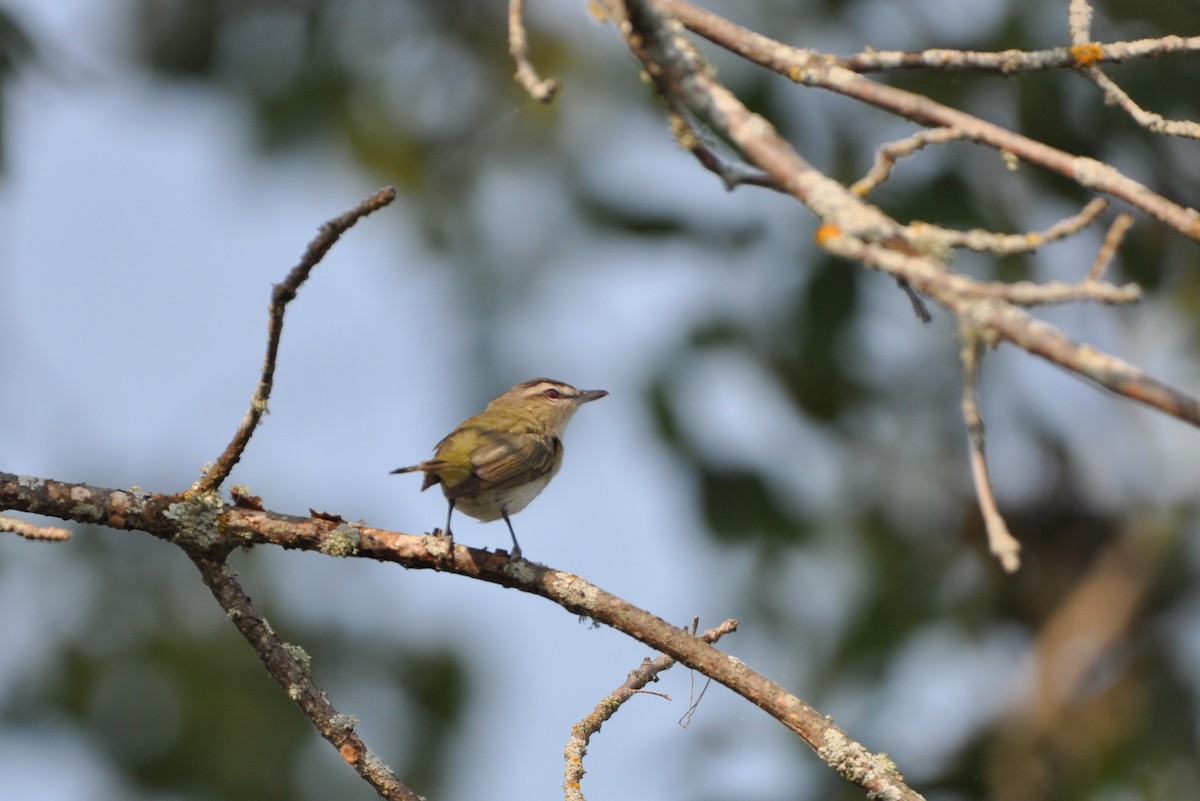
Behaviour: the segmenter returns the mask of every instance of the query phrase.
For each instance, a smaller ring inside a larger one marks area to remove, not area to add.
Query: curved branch
[[[292,300],[313,269],[342,235],[360,219],[390,204],[396,197],[395,187],[386,187],[365,199],[354,208],[322,225],[317,236],[307,247],[299,262],[280,284],[274,286],[269,308],[268,339],[261,375],[249,408],[232,440],[211,467],[207,469],[194,489],[200,492],[208,492],[220,486],[236,465],[262,417],[267,411],[268,400],[273,386],[273,377],[286,306]]]
[[[873,754],[804,701],[733,656],[722,652],[686,629],[677,627],[575,575],[481,549],[455,545],[448,551],[444,538],[403,534],[321,518],[287,516],[249,507],[225,506],[212,494],[192,493],[189,497],[149,495],[0,473],[0,510],[12,509],[127,530],[142,530],[174,543],[205,560],[236,547],[263,544],[392,562],[411,568],[449,572],[540,596],[575,614],[603,623],[719,682],[762,709],[794,733],[843,776],[874,795],[900,801],[919,801],[923,797],[906,785],[895,765],[884,755]]]
[[[517,66],[516,79],[531,97],[543,104],[551,104],[562,87],[562,82],[556,78],[542,79],[528,58],[527,32],[524,23],[524,0],[510,0],[508,11],[508,37],[510,54]]]

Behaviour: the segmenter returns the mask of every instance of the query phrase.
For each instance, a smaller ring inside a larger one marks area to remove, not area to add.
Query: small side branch
[[[256,611],[251,601],[224,560],[200,554],[188,554],[200,571],[202,579],[238,630],[254,650],[266,668],[322,736],[336,748],[343,759],[357,771],[376,791],[381,797],[390,801],[420,801],[421,797],[402,783],[382,761],[368,749],[356,732],[354,718],[338,712],[312,680],[306,656],[299,648],[285,643]]]
[[[1192,121],[1169,120],[1161,115],[1141,108],[1125,91],[1098,66],[1103,57],[1103,46],[1090,41],[1093,11],[1088,0],[1071,0],[1068,12],[1068,27],[1073,44],[1070,51],[1075,60],[1073,65],[1100,88],[1106,105],[1119,107],[1140,126],[1152,132],[1193,139],[1200,138],[1200,124]]]
[[[566,801],[584,801],[580,783],[584,775],[583,759],[592,735],[598,733],[604,722],[610,719],[622,705],[651,682],[657,680],[658,675],[674,666],[678,660],[664,653],[652,660],[648,658],[637,668],[630,672],[625,682],[598,703],[593,711],[573,727],[571,736],[564,750],[566,765],[563,788]],[[714,643],[726,634],[736,630],[740,622],[729,618],[721,624],[700,634],[698,638],[707,643]],[[693,634],[698,626],[693,624]]]
[[[1128,213],[1121,213],[1113,222],[1098,253],[1088,274],[1087,281],[1092,282],[1098,282],[1120,246],[1126,234],[1133,223],[1133,217]]]
[[[562,82],[556,78],[542,79],[528,58],[528,46],[526,29],[524,23],[524,0],[510,0],[508,10],[508,32],[509,52],[517,66],[517,71],[514,76],[530,96],[539,102],[548,104],[553,101],[562,87]]]
[[[71,530],[61,527],[41,526],[19,519],[0,515],[0,532],[10,532],[29,540],[48,541],[65,541],[71,537]]]
[[[977,497],[985,525],[990,550],[1006,572],[1012,573],[1019,569],[1021,544],[1012,535],[998,509],[992,489],[986,460],[984,426],[978,400],[978,368],[982,353],[982,346],[975,332],[966,324],[960,324],[963,341],[961,352],[963,375],[962,413],[969,441],[971,470]]]
[[[912,156],[926,147],[943,144],[960,140],[968,136],[964,130],[947,127],[941,127],[917,132],[907,137],[884,145],[879,148],[874,165],[866,175],[849,187],[849,191],[861,197],[865,197],[889,178],[894,167],[899,159]]]
[[[923,223],[909,225],[910,236],[928,240],[933,239],[943,248],[962,248],[1003,256],[1031,252],[1047,244],[1075,235],[1095,221],[1108,208],[1108,202],[1102,198],[1094,198],[1075,214],[1059,221],[1043,231],[1018,234],[1001,234],[979,229],[964,231],[949,230]]]
[[[786,192],[774,178],[762,171],[750,168],[742,164],[733,163],[721,158],[692,123],[685,112],[668,102],[667,111],[670,120],[672,134],[681,147],[693,154],[702,166],[719,177],[727,190],[731,191],[741,185],[754,185],[782,192]]]
[[[252,397],[250,407],[232,440],[215,462],[196,485],[196,492],[207,492],[215,489],[223,483],[239,460],[262,417],[267,411],[285,312],[288,303],[294,299],[300,287],[307,279],[312,270],[344,233],[360,219],[390,204],[396,198],[396,190],[391,186],[377,192],[346,213],[325,223],[314,240],[309,245],[296,266],[291,270],[282,283],[275,285],[269,308],[268,337],[266,353],[259,382]]]
[[[1075,48],[1059,47],[1051,49],[1035,51],[1010,50],[995,52],[931,49],[920,51],[890,51],[872,50],[837,59],[839,66],[860,73],[905,70],[935,70],[942,73],[955,71],[992,72],[1007,75],[1078,67],[1079,59]],[[1096,62],[1117,64],[1175,54],[1200,52],[1200,36],[1182,37],[1172,35],[1159,38],[1107,43],[1090,43]]]

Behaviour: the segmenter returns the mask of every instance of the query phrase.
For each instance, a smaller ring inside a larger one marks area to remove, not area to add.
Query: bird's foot
[[[440,528],[434,530],[431,534],[427,536],[425,544],[427,551],[432,555],[443,561],[453,558],[454,545],[453,534],[448,530],[444,531]]]

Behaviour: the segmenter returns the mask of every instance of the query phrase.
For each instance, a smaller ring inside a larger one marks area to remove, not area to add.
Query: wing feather
[[[471,469],[469,476],[451,486],[447,483],[444,488],[448,497],[455,498],[490,490],[501,490],[521,485],[552,472],[557,454],[562,448],[558,438],[523,431],[507,432],[485,430],[475,432],[475,443],[469,454]]]

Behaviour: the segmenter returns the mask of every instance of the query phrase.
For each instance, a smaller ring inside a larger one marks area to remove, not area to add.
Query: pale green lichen
[[[284,648],[305,672],[310,672],[312,664],[311,656],[307,653],[303,647],[290,643],[285,643]]]
[[[361,532],[356,528],[346,523],[342,523],[326,535],[318,547],[319,551],[328,555],[338,557],[347,557],[357,555],[361,541]]]
[[[331,723],[333,727],[346,731],[353,731],[358,722],[354,715],[342,713],[338,713],[331,718]]]
[[[18,475],[17,478],[17,485],[22,488],[26,489],[37,490],[43,487],[45,482],[40,478],[32,476]]]
[[[591,611],[595,609],[599,596],[598,587],[573,574],[565,573],[556,573],[550,584],[550,589],[553,595],[562,599],[573,610],[583,609]],[[528,582],[534,578],[535,572],[530,568],[526,568],[526,575],[517,572],[518,566],[510,564],[505,566],[504,571],[523,581]]]
[[[189,494],[183,501],[170,504],[163,515],[169,519],[174,520],[178,524],[173,540],[181,545],[202,550],[209,548],[218,543],[222,538],[224,526],[224,505],[219,495],[215,491],[202,493],[198,492]]]

